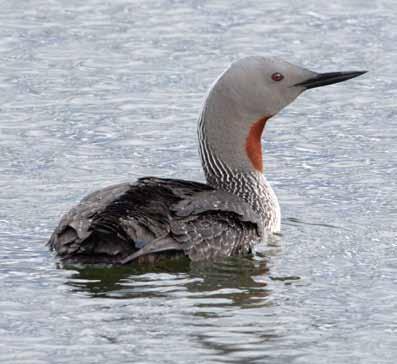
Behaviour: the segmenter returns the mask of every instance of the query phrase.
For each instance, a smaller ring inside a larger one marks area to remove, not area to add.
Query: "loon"
[[[273,57],[251,56],[232,63],[216,80],[207,94],[198,123],[198,133],[200,157],[207,184],[183,180],[151,177],[140,178],[134,183],[123,183],[108,187],[90,194],[63,216],[47,243],[63,262],[90,264],[127,264],[154,263],[160,260],[184,256],[192,261],[220,259],[227,256],[250,254],[255,243],[265,240],[267,236],[280,232],[281,213],[277,197],[263,173],[261,136],[267,121],[306,90],[347,80],[362,75],[367,71],[317,73]]]

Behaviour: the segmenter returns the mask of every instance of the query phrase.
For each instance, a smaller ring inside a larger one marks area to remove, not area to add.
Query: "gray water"
[[[310,1],[103,1],[0,1],[0,363],[395,363],[397,355],[397,160],[397,4],[394,0]],[[205,92],[218,74],[232,61],[249,54],[275,55],[317,71],[369,69],[369,74],[345,83],[307,92],[269,123],[264,138],[266,173],[280,199],[283,217],[282,237],[258,248],[261,254],[251,259],[227,259],[224,263],[171,266],[153,271],[125,269],[61,268],[44,244],[63,213],[89,192],[102,187],[148,175],[204,180],[197,152],[196,121]]]

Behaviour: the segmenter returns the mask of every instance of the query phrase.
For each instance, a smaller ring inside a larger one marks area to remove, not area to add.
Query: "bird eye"
[[[277,72],[271,75],[272,79],[272,80],[277,81],[277,82],[282,80],[284,77],[281,73]]]

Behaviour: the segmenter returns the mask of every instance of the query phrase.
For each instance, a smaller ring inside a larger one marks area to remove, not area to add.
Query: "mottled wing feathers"
[[[212,190],[199,192],[187,197],[175,204],[172,208],[176,215],[181,217],[185,216],[201,214],[209,211],[213,212],[217,211],[228,212],[236,214],[239,216],[239,220],[255,223],[258,228],[258,234],[262,233],[263,224],[258,214],[253,211],[250,205],[238,197],[230,193],[219,190]],[[231,219],[230,215],[224,215]]]
[[[188,218],[179,219],[173,221],[171,231],[175,240],[181,243],[184,247],[185,252],[191,260],[195,261],[209,259],[217,259],[223,256],[246,254],[251,250],[251,242],[258,241],[259,237],[255,223],[243,222],[240,218],[238,214],[226,211],[208,211],[190,215]]]
[[[93,219],[104,211],[107,206],[126,192],[131,186],[127,183],[108,187],[99,191],[94,192],[85,197],[77,206],[73,208],[62,217],[60,222],[50,238],[48,244],[50,248],[56,250],[59,255],[65,255],[72,254],[79,249],[80,243],[89,237],[93,231],[90,228]]]
[[[63,217],[58,227],[50,239],[49,244],[62,258],[85,262],[96,262],[125,263],[143,256],[169,251],[181,251],[193,260],[210,259],[227,255],[234,255],[249,247],[248,241],[260,238],[261,222],[248,205],[238,198],[225,192],[214,190],[207,185],[188,181],[148,177],[140,179],[135,184],[123,184],[110,187],[91,194],[82,200],[79,204]]]

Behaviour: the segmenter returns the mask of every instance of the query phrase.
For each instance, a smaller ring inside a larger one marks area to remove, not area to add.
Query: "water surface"
[[[397,3],[393,1],[281,1],[277,2],[239,1],[54,1],[1,1],[0,25],[0,362],[10,363],[394,363],[397,355],[397,181],[397,114],[396,110],[397,88]],[[78,268],[60,268],[44,244],[63,212],[89,192],[102,187],[148,175],[204,180],[197,152],[196,121],[206,89],[230,61],[252,54],[275,55],[318,71],[369,69],[369,74],[346,83],[308,92],[268,124],[264,141],[266,173],[280,199],[283,216],[283,236],[260,248],[261,254],[252,259],[230,259],[218,264],[180,264],[153,270]]]

